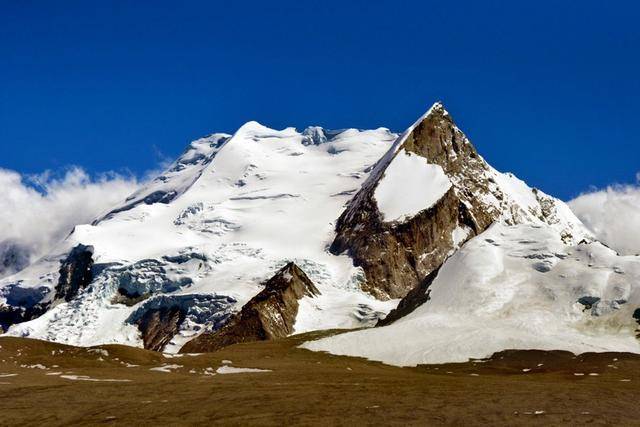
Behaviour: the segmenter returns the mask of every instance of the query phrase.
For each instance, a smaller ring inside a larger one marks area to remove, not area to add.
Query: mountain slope
[[[261,284],[289,261],[296,261],[322,293],[314,299],[302,298],[294,330],[300,332],[315,329],[371,325],[392,308],[395,302],[380,302],[358,288],[363,273],[353,266],[349,257],[331,255],[325,250],[333,237],[334,223],[346,203],[359,188],[374,164],[397,137],[386,129],[330,131],[315,127],[299,132],[292,128],[274,130],[249,121],[232,136],[217,134],[197,141],[161,176],[89,225],[81,225],[50,255],[17,274],[0,281],[0,305],[11,306],[50,304],[51,308],[39,318],[12,326],[7,333],[79,345],[118,343],[143,346],[143,333],[140,328],[151,331],[147,339],[154,343],[165,343],[164,338],[156,336],[157,331],[179,331],[164,348],[174,352],[187,340],[205,330],[215,330],[225,323],[229,316],[261,290]],[[79,244],[93,247],[93,281],[69,301],[55,299],[61,261]]]
[[[106,214],[94,221],[94,225],[105,219],[112,217],[117,213],[129,210],[142,203],[149,205],[156,203],[162,203],[167,204],[187,191],[200,177],[207,166],[215,157],[218,152],[230,138],[229,134],[217,133],[192,142],[182,155],[164,173],[157,177],[148,185],[131,195],[120,205],[112,209]]]
[[[637,338],[640,301],[640,257],[620,256],[598,242],[566,245],[552,227],[526,224],[510,225],[498,223],[467,243],[444,263],[429,286],[422,290],[423,300],[415,309],[386,326],[348,333],[305,344],[305,348],[352,356],[364,357],[399,366],[413,366],[426,363],[461,362],[474,358],[483,358],[505,349],[567,350],[575,353],[613,351],[640,353],[640,344]]]

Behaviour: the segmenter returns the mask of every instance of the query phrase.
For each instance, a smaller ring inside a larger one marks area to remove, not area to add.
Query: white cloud
[[[82,168],[74,167],[67,170],[59,179],[49,172],[31,176],[24,176],[14,171],[0,168],[0,247],[0,258],[7,253],[21,256],[26,253],[31,261],[45,254],[67,235],[75,225],[90,222],[101,213],[125,198],[137,188],[139,184],[135,178],[108,172],[92,179]],[[2,259],[0,259],[0,277],[3,275]],[[5,274],[11,270],[11,265],[7,265]]]
[[[628,185],[615,185],[605,189],[583,194],[569,202],[571,209],[596,236],[601,241],[622,254],[640,254],[640,186]],[[640,172],[636,177],[640,183]]]

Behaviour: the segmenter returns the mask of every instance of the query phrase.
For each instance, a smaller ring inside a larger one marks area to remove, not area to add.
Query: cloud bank
[[[138,188],[139,184],[135,178],[112,173],[103,174],[92,178],[81,167],[71,167],[59,178],[48,172],[32,176],[25,176],[11,170],[0,168],[0,257],[0,277],[10,274],[24,267],[26,263],[34,260],[47,253],[72,230],[75,225],[91,222],[95,217],[115,204],[121,201]]]
[[[620,253],[628,255],[640,254],[640,185],[615,185],[605,189],[583,194],[569,202],[571,209],[596,236],[600,240]],[[637,177],[640,183],[640,172]]]

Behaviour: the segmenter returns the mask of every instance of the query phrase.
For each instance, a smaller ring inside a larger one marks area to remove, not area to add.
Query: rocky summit
[[[553,226],[567,242],[583,239],[588,233],[560,201],[527,186],[512,175],[499,173],[482,158],[468,139],[459,129],[441,103],[437,103],[402,135],[378,163],[361,189],[350,202],[338,220],[335,239],[330,247],[333,254],[347,252],[364,271],[367,279],[362,288],[381,298],[396,298],[403,297],[442,264],[444,260],[469,239],[480,234],[497,220],[507,224],[538,223]],[[412,169],[431,169],[442,177],[440,184],[436,179],[420,180],[421,174]],[[385,211],[385,197],[395,197],[388,204],[390,209],[407,208],[406,212],[394,216]],[[433,191],[437,194],[428,205],[423,202]],[[412,201],[417,198],[417,207],[413,208]]]

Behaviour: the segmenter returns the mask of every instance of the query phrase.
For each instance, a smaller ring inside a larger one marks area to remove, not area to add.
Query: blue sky
[[[640,109],[640,7],[637,2],[515,2],[373,1],[169,2],[79,1],[41,2],[0,0],[0,166],[27,174],[79,165],[93,173],[130,170],[137,175],[155,167],[163,158],[177,156],[191,139],[216,131],[231,132],[250,119],[272,127],[319,125],[332,128],[384,126],[403,131],[436,100],[441,100],[486,159],[499,169],[512,171],[532,185],[567,200],[587,189],[614,183],[633,183],[640,168],[640,144],[636,131]]]

